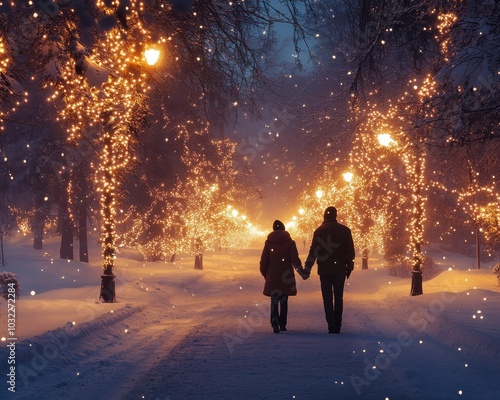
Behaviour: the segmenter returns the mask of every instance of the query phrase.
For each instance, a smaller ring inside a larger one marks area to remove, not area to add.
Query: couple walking
[[[273,225],[273,231],[268,236],[260,259],[260,271],[265,279],[263,294],[271,297],[271,324],[275,333],[286,331],[288,307],[288,297],[297,295],[294,268],[304,280],[309,278],[312,266],[317,262],[326,319],[329,333],[340,333],[343,308],[343,294],[345,281],[350,275],[354,267],[354,260],[355,254],[353,241],[350,229],[337,222],[337,211],[335,207],[329,207],[325,210],[323,223],[315,230],[307,259],[303,269],[295,243],[281,221],[276,220]]]

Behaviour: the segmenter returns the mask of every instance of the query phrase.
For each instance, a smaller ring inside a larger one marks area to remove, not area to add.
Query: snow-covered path
[[[249,312],[247,319],[227,318],[221,324],[221,316],[198,327],[192,332],[151,371],[146,372],[127,398],[178,399],[312,399],[431,399],[456,398],[462,389],[464,398],[495,399],[500,392],[496,371],[481,364],[481,360],[473,358],[429,335],[410,333],[413,327],[391,318],[377,318],[379,308],[377,302],[351,301],[349,323],[341,335],[327,335],[321,312],[309,306],[295,305],[295,326],[291,324],[290,330],[276,335],[271,332],[266,316],[255,309]],[[383,334],[389,324],[400,332],[399,342],[392,329]],[[443,398],[443,392],[449,395]]]
[[[343,331],[340,335],[328,334],[323,314],[318,277],[314,275],[307,281],[298,281],[299,296],[290,299],[288,332],[273,334],[268,321],[268,298],[261,294],[263,282],[257,271],[258,250],[206,257],[204,271],[193,270],[189,258],[174,264],[147,264],[130,262],[119,280],[117,292],[119,302],[111,313],[111,305],[91,305],[110,310],[82,324],[68,325],[19,343],[17,351],[18,363],[17,390],[13,398],[26,400],[81,399],[145,399],[162,400],[193,399],[441,399],[497,399],[500,395],[498,376],[500,353],[499,322],[480,330],[463,322],[460,311],[477,308],[477,303],[484,302],[483,315],[494,318],[500,304],[500,293],[494,288],[469,293],[455,282],[457,293],[442,292],[447,277],[424,283],[431,293],[415,298],[408,297],[409,281],[389,278],[383,270],[354,271],[346,289]],[[442,291],[434,291],[433,286],[440,287]],[[0,352],[2,363],[6,357]]]

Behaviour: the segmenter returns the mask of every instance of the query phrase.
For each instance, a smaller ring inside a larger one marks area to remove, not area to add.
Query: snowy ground
[[[7,303],[0,301],[0,337],[4,337],[0,351],[0,399],[118,399],[182,400],[187,399],[341,399],[500,399],[500,288],[487,264],[480,270],[468,270],[475,263],[472,259],[434,249],[432,255],[444,271],[431,281],[424,281],[424,296],[409,297],[410,281],[389,276],[379,260],[372,260],[369,271],[354,270],[346,289],[343,331],[340,335],[328,335],[324,318],[318,278],[314,270],[310,280],[298,282],[298,296],[290,299],[288,332],[273,334],[268,321],[269,298],[262,296],[263,280],[258,271],[259,249],[206,254],[203,271],[193,270],[194,258],[184,257],[173,263],[143,263],[130,251],[122,251],[116,263],[118,303],[102,304],[97,302],[100,280],[99,249],[95,250],[90,265],[59,260],[57,240],[47,240],[44,251],[33,251],[27,238],[14,238],[6,244],[7,271],[17,272],[23,289],[22,296],[16,303],[15,353],[8,350]],[[15,358],[15,393],[9,392],[8,362],[13,353]]]

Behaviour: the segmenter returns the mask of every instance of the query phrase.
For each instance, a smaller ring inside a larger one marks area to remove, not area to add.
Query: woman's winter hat
[[[335,207],[331,206],[327,208],[326,209],[324,213],[324,220],[336,220],[337,218],[337,210]]]
[[[277,220],[275,220],[273,224],[273,230],[285,230],[285,226],[284,225],[281,221]]]

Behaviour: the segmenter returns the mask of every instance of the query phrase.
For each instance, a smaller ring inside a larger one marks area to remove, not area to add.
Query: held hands
[[[302,268],[298,271],[303,280],[307,280],[310,276],[310,274],[311,270],[306,268]]]

